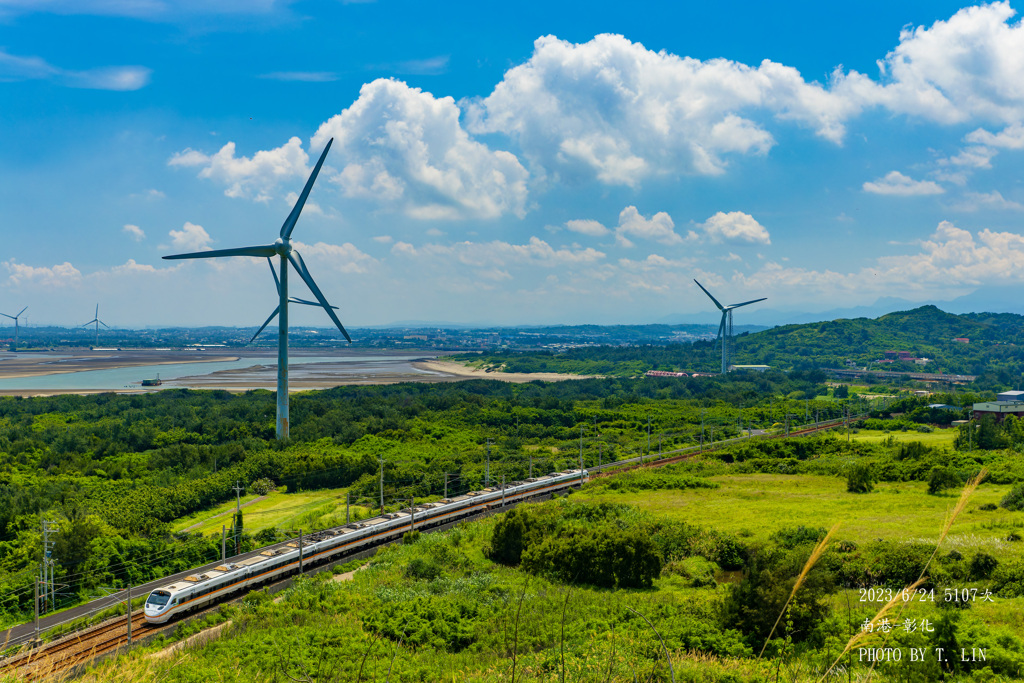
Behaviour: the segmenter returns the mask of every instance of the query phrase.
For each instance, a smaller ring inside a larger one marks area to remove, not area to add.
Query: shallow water
[[[223,376],[231,379],[230,388],[248,388],[238,386],[238,381],[251,380],[254,388],[276,381],[276,357],[242,357],[233,361],[222,361],[140,365],[132,367],[99,369],[48,375],[0,379],[0,390],[97,391],[141,388],[141,380],[159,377],[165,386],[209,388],[217,387],[208,375],[217,372],[242,370]],[[385,373],[420,374],[435,374],[413,368],[410,361],[422,358],[423,354],[406,356],[339,355],[327,356],[291,356],[289,364],[290,377],[298,382],[306,375],[340,375],[339,379],[351,374],[370,375]]]

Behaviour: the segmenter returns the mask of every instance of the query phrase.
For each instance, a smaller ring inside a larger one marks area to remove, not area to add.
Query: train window
[[[146,599],[147,604],[159,606],[165,605],[169,601],[170,596],[169,592],[157,590],[152,592],[150,596]]]

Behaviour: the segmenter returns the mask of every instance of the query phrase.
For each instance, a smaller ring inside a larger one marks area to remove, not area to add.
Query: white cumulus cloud
[[[440,98],[396,80],[379,79],[362,86],[358,99],[347,109],[322,124],[312,139],[313,147],[324,145],[329,137],[334,137],[338,157],[344,165],[335,179],[347,196],[366,198],[387,205],[397,205],[413,218],[429,220],[471,218],[495,218],[508,213],[525,215],[527,195],[527,172],[512,153],[491,149],[470,137],[460,123],[460,109],[451,97]]]
[[[701,225],[712,241],[717,243],[726,242],[770,245],[770,233],[758,221],[748,214],[739,211],[727,212],[718,212]]]
[[[82,273],[69,262],[66,262],[49,267],[35,267],[19,263],[13,259],[3,262],[4,266],[8,272],[8,284],[15,287],[23,285],[56,288],[78,285],[82,280]]]
[[[616,241],[621,246],[629,247],[634,245],[628,237],[640,238],[654,241],[667,245],[674,245],[683,243],[683,238],[674,231],[674,222],[667,212],[658,212],[648,219],[641,215],[635,206],[628,206],[620,212],[618,225],[616,229]]]
[[[264,201],[270,199],[271,193],[282,180],[303,178],[309,173],[307,153],[303,150],[301,140],[297,137],[291,137],[287,143],[275,149],[258,151],[251,157],[235,157],[236,147],[234,142],[229,142],[212,156],[192,149],[187,149],[175,154],[168,162],[170,166],[200,167],[199,177],[213,180],[226,186],[225,195],[235,198],[243,197]]]
[[[138,242],[145,239],[145,233],[139,226],[131,224],[127,224],[123,226],[122,231],[134,241]]]
[[[568,220],[565,225],[568,230],[582,234],[597,237],[606,235],[610,232],[608,228],[596,220],[584,219]]]
[[[190,223],[186,221],[181,230],[170,230],[169,235],[172,239],[172,248],[176,250],[189,252],[205,250],[209,248],[209,245],[212,239],[202,226]]]
[[[619,35],[604,34],[578,45],[547,35],[536,40],[530,60],[509,70],[493,92],[470,108],[471,131],[482,133],[499,132],[514,136],[532,160],[548,170],[586,168],[607,184],[635,185],[648,175],[667,173],[717,174],[724,171],[727,155],[764,154],[775,144],[774,137],[746,113],[761,114],[804,122],[827,139],[838,141],[843,133],[842,119],[853,109],[849,103],[816,83],[807,83],[794,68],[766,60],[756,68],[725,59],[700,60],[652,51]]]
[[[916,196],[942,194],[945,190],[933,181],[917,181],[897,171],[892,171],[883,178],[873,181],[865,182],[862,187],[864,191],[876,194],[902,196]]]

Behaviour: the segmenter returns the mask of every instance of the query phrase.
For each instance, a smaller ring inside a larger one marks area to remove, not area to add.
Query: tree
[[[928,494],[936,495],[950,488],[954,488],[959,487],[962,483],[960,476],[955,469],[948,467],[936,466],[931,471],[928,481]]]
[[[870,466],[862,463],[858,463],[851,466],[847,473],[847,491],[853,493],[867,493],[873,491],[874,478],[872,474]]]

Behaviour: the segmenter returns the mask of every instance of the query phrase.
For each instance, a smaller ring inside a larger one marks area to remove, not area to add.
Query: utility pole
[[[448,499],[448,477],[449,475],[446,471],[444,474],[444,499]]]
[[[127,588],[127,594],[126,598],[127,608],[127,644],[130,646],[132,642],[132,616],[131,593],[132,587],[129,581]]]
[[[379,481],[380,501],[380,505],[381,515],[384,511],[383,484],[383,477],[384,473],[383,468],[384,463],[383,459],[383,455],[381,452],[380,459],[380,474]]]
[[[346,490],[346,525],[350,523],[350,507],[349,492],[350,491]]]
[[[226,526],[222,524],[222,562],[226,561]]]
[[[56,523],[46,520],[42,520],[43,544],[43,560],[42,565],[43,587],[43,598],[44,612],[48,612],[55,608],[55,592],[54,569],[55,564],[52,555],[54,543],[50,535],[59,531]]]
[[[647,429],[647,452],[649,456],[651,452],[651,419],[648,414]]]
[[[489,438],[487,439],[486,450],[485,475],[485,488],[490,487],[489,480],[489,467],[490,453],[491,439]]]
[[[240,492],[245,488],[240,486],[239,480],[236,480],[236,484],[233,488],[236,493],[236,513],[234,523],[235,551],[236,556],[240,554],[240,538],[242,530],[238,523],[240,511]]]
[[[583,467],[583,426],[581,424],[580,429],[579,454],[580,466],[581,474]]]
[[[34,619],[35,641],[39,640],[39,610],[40,601],[39,590],[40,584],[38,575],[34,582]]]

